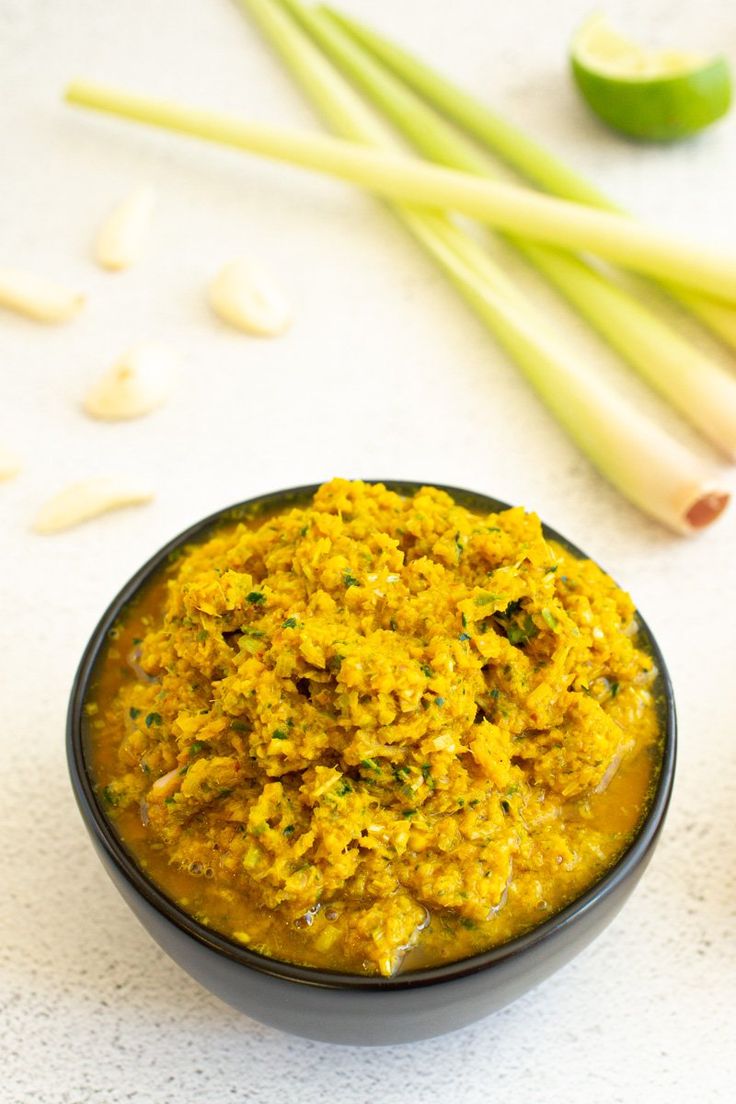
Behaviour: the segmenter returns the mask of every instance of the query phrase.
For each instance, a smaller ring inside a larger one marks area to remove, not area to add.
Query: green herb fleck
[[[129,710],[129,715],[131,719],[136,720],[140,714],[141,710],[135,707],[131,707]]]
[[[475,605],[482,607],[496,602],[500,599],[498,595],[490,594],[483,594],[485,595],[480,595],[475,598]]]
[[[160,714],[156,712],[151,712],[146,716],[145,720],[145,724],[148,729],[153,725],[160,725],[162,722],[162,718]]]
[[[417,811],[416,808],[411,808],[402,810],[402,818],[408,819],[416,815]]]
[[[545,607],[542,611],[542,616],[547,625],[552,629],[555,629],[558,623],[557,619],[553,613],[549,609]]]
[[[112,807],[116,807],[119,803],[119,796],[110,789],[112,788],[108,785],[103,788],[102,793],[105,803]]]
[[[349,589],[351,587],[360,585],[358,579],[352,575],[349,571],[345,570],[343,574],[343,580],[345,589]]]
[[[458,640],[462,642],[466,642],[471,640],[471,636],[465,632],[461,632],[458,636]]]
[[[289,837],[294,833],[295,829],[295,825],[291,824],[286,826],[283,830],[283,835]]]
[[[288,740],[288,734],[280,729],[275,729],[272,735],[272,738],[278,740]]]
[[[525,614],[523,622],[509,621],[506,625],[507,638],[511,644],[518,646],[524,646],[540,632],[529,614]]]
[[[431,667],[426,663],[421,663],[420,666],[423,673],[428,679],[434,677],[434,673]]]
[[[255,591],[251,591],[246,597],[248,602],[254,605],[261,604],[265,602],[265,595],[261,592]]]
[[[293,615],[285,620],[282,624],[282,628],[296,628],[297,624],[297,619]]]
[[[375,772],[380,773],[380,768],[374,759],[367,758],[360,761],[362,762],[359,764],[365,769],[371,770]]]
[[[619,691],[620,687],[620,682],[616,681],[610,684],[610,694],[612,698],[616,697]]]
[[[207,639],[209,635],[208,630],[202,628],[197,634],[197,642],[203,642]]]
[[[444,697],[439,696],[435,698],[435,706],[440,707],[440,709],[443,705],[444,707],[445,701]]]

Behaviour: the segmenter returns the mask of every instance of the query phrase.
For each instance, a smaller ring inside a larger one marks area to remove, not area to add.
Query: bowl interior
[[[656,667],[655,697],[663,738],[662,761],[648,810],[626,850],[601,878],[575,900],[526,933],[469,958],[386,977],[356,975],[288,963],[261,955],[199,923],[170,899],[143,872],[116,833],[95,793],[87,753],[84,705],[98,664],[102,661],[109,633],[127,606],[165,564],[176,559],[186,545],[206,539],[213,530],[226,523],[256,519],[309,502],[319,485],[309,485],[270,493],[223,509],[201,520],[171,540],[139,569],[111,602],[94,631],[80,663],[72,689],[67,722],[67,751],[71,780],[81,812],[95,840],[135,890],[179,929],[230,959],[265,974],[328,988],[388,990],[433,984],[483,970],[514,955],[518,955],[574,921],[620,885],[648,853],[660,829],[670,799],[676,756],[676,723],[673,692],[666,666],[656,640],[638,611],[641,645],[652,654]],[[488,513],[509,509],[508,504],[480,493],[432,483],[471,511]],[[400,494],[412,495],[425,484],[411,481],[366,480],[381,483]],[[547,525],[543,525],[544,534],[578,557],[587,558],[579,548]]]

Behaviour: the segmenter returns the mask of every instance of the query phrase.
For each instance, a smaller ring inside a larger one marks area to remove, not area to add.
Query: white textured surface
[[[65,109],[57,94],[71,74],[84,75],[285,123],[312,125],[310,113],[259,39],[227,0],[124,0],[0,0],[1,263],[31,267],[82,285],[91,295],[88,311],[68,328],[43,328],[5,315],[0,320],[0,439],[24,455],[24,474],[0,488],[2,701],[0,749],[3,874],[0,895],[0,1100],[9,1104],[145,1101],[369,1102],[712,1102],[733,1100],[736,987],[735,686],[736,512],[696,542],[673,539],[620,502],[569,445],[449,288],[377,204],[337,184]],[[83,644],[108,598],[148,554],[192,520],[238,498],[335,474],[396,476],[467,485],[534,508],[596,556],[632,591],[663,645],[677,689],[681,723],[679,779],[666,833],[643,883],[624,912],[594,947],[538,990],[489,1021],[440,1040],[378,1052],[333,1048],[284,1036],[237,1016],[177,970],[135,923],[91,852],[69,791],[62,751],[67,691]],[[736,117],[688,145],[670,149],[635,148],[602,131],[585,113],[568,85],[563,60],[569,33],[589,8],[589,0],[518,0],[512,5],[476,0],[349,0],[350,8],[403,39],[555,146],[626,204],[662,223],[735,248]],[[108,426],[86,421],[76,406],[88,383],[131,343],[150,336],[173,343],[187,356],[183,382],[168,408],[136,423]],[[285,338],[270,344],[229,332],[210,316],[202,290],[223,260],[251,250],[282,276],[296,307],[296,325]],[[39,503],[66,481],[109,471],[151,476],[159,489],[154,506],[104,518],[58,538],[34,537],[27,528]],[[736,52],[736,10],[731,0],[608,0],[609,13],[640,34],[666,29],[670,42]],[[90,245],[101,216],[140,178],[154,181],[161,199],[146,260],[124,276],[103,274],[90,262]],[[617,371],[611,358],[542,290],[535,290],[601,371]]]

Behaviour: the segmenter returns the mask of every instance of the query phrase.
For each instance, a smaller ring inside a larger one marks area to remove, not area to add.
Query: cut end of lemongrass
[[[76,316],[85,304],[85,296],[45,278],[26,271],[13,269],[0,269],[0,306],[40,322],[49,323],[59,323],[67,321]]]
[[[96,477],[69,486],[50,499],[40,510],[33,523],[33,529],[40,534],[51,534],[68,529],[109,511],[129,506],[147,503],[153,498],[153,492],[123,478],[111,477]]]
[[[155,201],[155,193],[153,188],[147,185],[142,185],[137,187],[113,209],[99,230],[95,244],[95,257],[99,264],[106,269],[113,271],[126,269],[139,260],[143,252]]]
[[[713,490],[700,495],[685,512],[685,522],[691,532],[697,532],[709,526],[723,513],[730,501],[730,494],[724,491]]]
[[[85,412],[92,417],[101,420],[122,420],[135,418],[147,414],[163,404],[168,398],[173,386],[175,357],[166,346],[157,342],[146,342],[132,348],[110,369],[94,382],[87,394],[83,404]]]

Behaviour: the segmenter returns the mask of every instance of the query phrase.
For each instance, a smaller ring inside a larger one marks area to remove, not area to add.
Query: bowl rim
[[[189,526],[166,543],[143,564],[116,594],[99,620],[84,651],[72,684],[66,723],[67,762],[74,795],[88,830],[129,885],[155,910],[186,935],[230,961],[278,979],[334,990],[392,991],[417,988],[468,977],[523,954],[586,916],[602,899],[615,892],[647,856],[662,828],[672,792],[676,760],[677,726],[673,686],[658,643],[637,608],[636,619],[657,668],[663,705],[664,736],[661,769],[650,807],[631,842],[615,864],[579,897],[532,929],[491,949],[459,960],[388,977],[344,973],[322,968],[293,964],[259,954],[198,922],[154,884],[132,858],[97,799],[86,759],[83,735],[83,710],[89,685],[108,638],[108,633],[128,603],[150,580],[152,575],[186,544],[204,539],[208,531],[259,512],[266,518],[273,510],[307,502],[322,484],[310,484],[263,494],[220,509]],[[363,479],[365,483],[382,485],[401,494],[412,494],[426,485],[448,493],[459,504],[492,512],[509,509],[509,505],[486,494],[443,484],[391,479]],[[557,542],[578,557],[591,558],[569,540],[542,522],[545,537]]]

